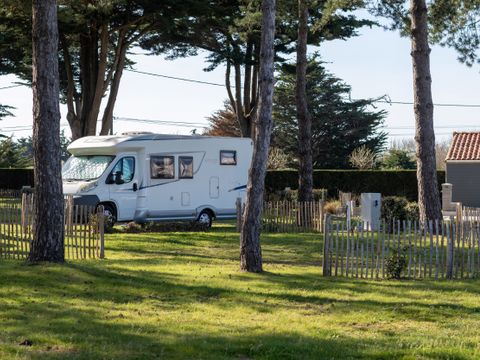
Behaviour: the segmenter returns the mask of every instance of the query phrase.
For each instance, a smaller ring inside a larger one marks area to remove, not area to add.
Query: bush
[[[417,202],[409,202],[406,207],[405,209],[406,215],[406,219],[408,220],[415,221],[419,220],[419,207]]]
[[[386,222],[389,226],[393,220],[397,220],[401,221],[408,220],[415,221],[419,219],[419,210],[417,202],[409,202],[405,197],[400,197],[390,196],[382,199],[382,205],[381,209],[382,217]]]
[[[391,255],[387,258],[385,262],[387,278],[392,279],[400,279],[402,273],[406,268],[407,264],[406,253],[406,248],[402,248],[399,252],[398,249],[393,250]]]
[[[327,189],[328,193],[328,198],[333,198],[338,196],[339,191],[348,192],[359,194],[365,192],[378,192],[384,196],[401,196],[405,197],[410,201],[417,201],[417,178],[415,170],[314,170],[313,176],[315,189]],[[280,171],[268,171],[265,182],[266,192],[271,194],[283,190],[287,187],[294,189],[298,189],[298,172],[295,170],[282,170]],[[437,171],[438,176],[439,190],[442,183],[445,182],[445,171]]]
[[[394,220],[399,220],[401,221],[406,220],[407,216],[406,208],[408,204],[408,200],[404,197],[392,196],[387,196],[382,199],[381,210],[382,218],[389,224]]]
[[[334,214],[339,214],[342,208],[341,203],[339,200],[332,200],[334,201],[329,201],[325,203],[324,207],[324,211],[325,213]]]
[[[28,186],[33,187],[33,169],[0,169],[0,189],[12,189],[16,190],[20,189],[24,186]]]
[[[296,201],[298,198],[298,190],[284,190],[280,191],[276,191],[275,193],[271,193],[267,194],[266,199],[266,201]],[[324,200],[326,199],[327,194],[327,190],[325,189],[313,189],[313,196],[315,201]]]

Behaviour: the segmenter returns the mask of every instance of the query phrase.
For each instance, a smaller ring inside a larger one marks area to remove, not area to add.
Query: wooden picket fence
[[[65,236],[64,240],[65,258],[70,259],[104,258],[104,221],[103,206],[99,206],[98,208],[86,206],[73,206],[73,197],[66,197],[65,202],[65,222],[64,226]],[[33,240],[33,225],[35,220],[33,214],[33,203],[34,199],[31,194],[23,194],[21,198],[12,198],[7,202],[0,202],[0,258],[22,259],[26,259],[29,253],[31,244]]]
[[[372,230],[368,223],[361,222],[353,223],[349,230],[345,220],[327,215],[325,221],[325,228],[322,266],[324,276],[339,276],[370,279],[379,279],[389,277],[387,267],[389,263],[403,262],[401,273],[401,278],[418,279],[428,278],[440,279],[478,278],[480,274],[480,222],[476,220],[452,221],[430,221],[426,224],[422,224],[416,221],[395,221],[391,224],[381,223],[378,229]]]
[[[470,207],[465,207],[465,206],[460,208],[460,213],[457,214],[457,218],[458,217],[460,221],[471,221],[480,222],[480,208]]]
[[[324,225],[324,202],[320,200],[311,202],[281,201],[264,202],[263,207],[262,219],[263,231],[273,233],[290,233],[313,232],[322,232]],[[244,204],[242,205],[241,200],[237,199],[236,205],[237,213],[237,230],[240,230],[244,208]]]

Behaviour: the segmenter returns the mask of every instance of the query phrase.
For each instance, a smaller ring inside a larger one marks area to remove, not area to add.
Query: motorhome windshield
[[[101,176],[105,170],[115,157],[116,156],[100,155],[89,155],[85,156],[71,156],[64,165],[62,171],[62,179],[68,181],[77,181],[82,180],[86,181],[90,180],[94,180]]]

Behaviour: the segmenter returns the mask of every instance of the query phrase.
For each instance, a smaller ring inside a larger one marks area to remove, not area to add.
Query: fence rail
[[[389,226],[384,221],[377,230],[372,230],[367,222],[358,222],[348,231],[345,220],[327,216],[325,237],[323,253],[323,276],[339,276],[374,279],[391,277],[397,270],[399,277],[412,279],[427,278],[441,279],[478,278],[480,274],[480,223],[476,221],[430,221],[424,224],[410,221],[395,221]]]
[[[64,243],[65,259],[74,259],[104,258],[104,222],[103,207],[73,206],[73,198],[66,196],[65,203]],[[21,198],[15,197],[9,198],[0,196],[0,238],[0,258],[24,259],[28,257],[33,239],[34,220],[33,203],[34,199],[32,195],[23,194]]]
[[[307,202],[285,201],[263,202],[262,223],[264,232],[283,233],[316,232],[322,232],[324,224],[324,201],[318,201]],[[237,210],[237,230],[240,230],[240,227],[244,210],[244,205],[240,204],[242,200],[238,199],[236,204]]]

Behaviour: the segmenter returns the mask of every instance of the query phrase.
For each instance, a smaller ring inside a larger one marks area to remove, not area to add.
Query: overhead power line
[[[123,121],[142,123],[156,125],[171,125],[185,127],[199,127],[206,128],[208,124],[186,122],[174,121],[159,120],[153,119],[140,119],[136,118],[120,117],[114,117],[114,120]]]
[[[164,78],[181,81],[201,84],[222,87],[226,86],[223,84],[217,83],[198,80],[190,78],[172,76],[150,72],[135,70],[131,69],[127,69],[126,71],[151,76]],[[466,104],[444,103],[434,103],[434,106],[443,107],[455,107],[476,108],[480,108],[480,104]],[[397,101],[381,99],[377,99],[372,102],[379,103],[391,104],[400,105],[413,105],[414,103],[410,101]],[[354,101],[359,99],[351,99]]]
[[[216,86],[224,87],[226,85],[222,84],[216,83],[198,80],[194,79],[179,77],[172,76],[161,74],[142,71],[137,70],[127,69],[126,71],[150,76],[159,77],[175,80],[187,82],[197,83],[200,84]]]
[[[163,78],[180,81],[193,83],[214,86],[220,87],[224,87],[226,85],[218,83],[212,82],[183,77],[180,77],[162,74],[150,72],[131,69],[125,69],[127,71],[144,75]],[[435,103],[432,105],[439,107],[449,107],[472,108],[480,108],[480,104],[472,104],[450,103]],[[377,99],[372,101],[376,103],[381,103],[393,105],[412,105],[415,104],[411,101],[398,101],[381,99]],[[0,87],[0,90],[9,89],[22,86],[25,86],[25,84],[18,84],[4,87]],[[359,99],[351,99],[354,101]]]
[[[460,104],[440,103],[435,103],[432,105],[440,107],[456,107],[475,108],[480,108],[480,104]],[[399,101],[378,100],[374,100],[374,102],[379,103],[391,104],[402,105],[411,105],[415,104],[413,102]]]

